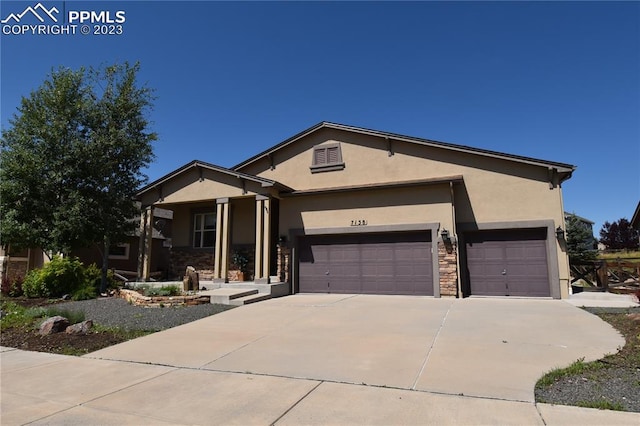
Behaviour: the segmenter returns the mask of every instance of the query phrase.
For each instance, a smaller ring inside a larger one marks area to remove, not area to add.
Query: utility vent
[[[328,144],[316,146],[313,149],[313,157],[312,164],[310,168],[312,173],[341,170],[345,168],[342,156],[340,144],[338,143],[334,143],[332,144]]]

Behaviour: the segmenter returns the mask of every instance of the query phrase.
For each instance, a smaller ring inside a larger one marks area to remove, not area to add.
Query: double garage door
[[[394,294],[415,295],[433,295],[433,279],[430,232],[425,231],[418,233],[363,234],[308,236],[302,237],[299,242],[299,292],[304,293]]]
[[[470,295],[493,296],[514,296],[543,297],[550,296],[550,285],[549,281],[546,242],[546,229],[525,229],[521,230],[482,231],[465,234],[466,258]]]

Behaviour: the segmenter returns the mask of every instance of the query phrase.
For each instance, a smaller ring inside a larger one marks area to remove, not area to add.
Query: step
[[[230,301],[229,304],[235,306],[240,306],[261,301],[270,299],[272,297],[268,294],[261,293],[255,294],[242,297],[236,298]]]
[[[229,304],[233,300],[247,296],[258,294],[258,290],[254,289],[242,289],[222,288],[211,290],[212,291],[200,292],[210,296],[211,303],[216,304]]]

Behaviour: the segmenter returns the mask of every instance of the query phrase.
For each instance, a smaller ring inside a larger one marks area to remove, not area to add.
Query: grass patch
[[[565,377],[586,374],[584,373],[595,371],[604,368],[603,364],[597,361],[593,362],[585,363],[583,358],[577,360],[568,367],[555,369],[550,371],[540,378],[536,384],[536,388],[541,388],[549,386],[561,379]]]
[[[140,337],[155,333],[157,331],[149,330],[135,330],[123,329],[119,327],[109,327],[103,326],[99,324],[94,324],[92,331],[98,333],[109,333],[119,338],[126,340],[131,340]]]
[[[2,302],[2,310],[3,314],[0,323],[0,329],[5,330],[11,328],[35,328],[38,324],[39,320],[55,316],[62,316],[66,318],[73,324],[84,321],[85,317],[84,312],[70,311],[53,306],[47,307],[24,307],[12,301]]]
[[[608,260],[625,259],[640,259],[640,251],[620,251],[622,252],[606,253],[598,253],[598,259]]]
[[[617,402],[612,402],[605,400],[598,401],[581,401],[577,403],[577,406],[587,408],[593,408],[603,410],[625,411],[623,405]]]
[[[137,286],[133,289],[146,296],[178,296],[182,294],[182,291],[179,286],[175,285],[167,285],[160,287],[154,287],[147,284],[142,284]]]

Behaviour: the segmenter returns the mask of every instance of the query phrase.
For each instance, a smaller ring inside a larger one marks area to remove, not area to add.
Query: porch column
[[[258,195],[256,197],[256,250],[255,261],[256,275],[254,278],[255,283],[269,283],[270,249],[270,211],[271,205],[269,197]]]
[[[151,272],[151,256],[153,237],[153,207],[149,206],[141,213],[140,230],[140,243],[138,267],[138,277],[143,281],[149,281]]]
[[[220,283],[224,282],[228,282],[228,257],[230,242],[230,207],[228,198],[216,199],[217,207],[216,212],[217,216],[216,227],[216,239],[214,257],[214,282]]]
[[[262,223],[264,200],[256,196],[255,235],[256,238],[255,243],[255,247],[254,266],[255,270],[254,277],[254,281],[258,281],[262,279],[262,244],[263,232]]]

